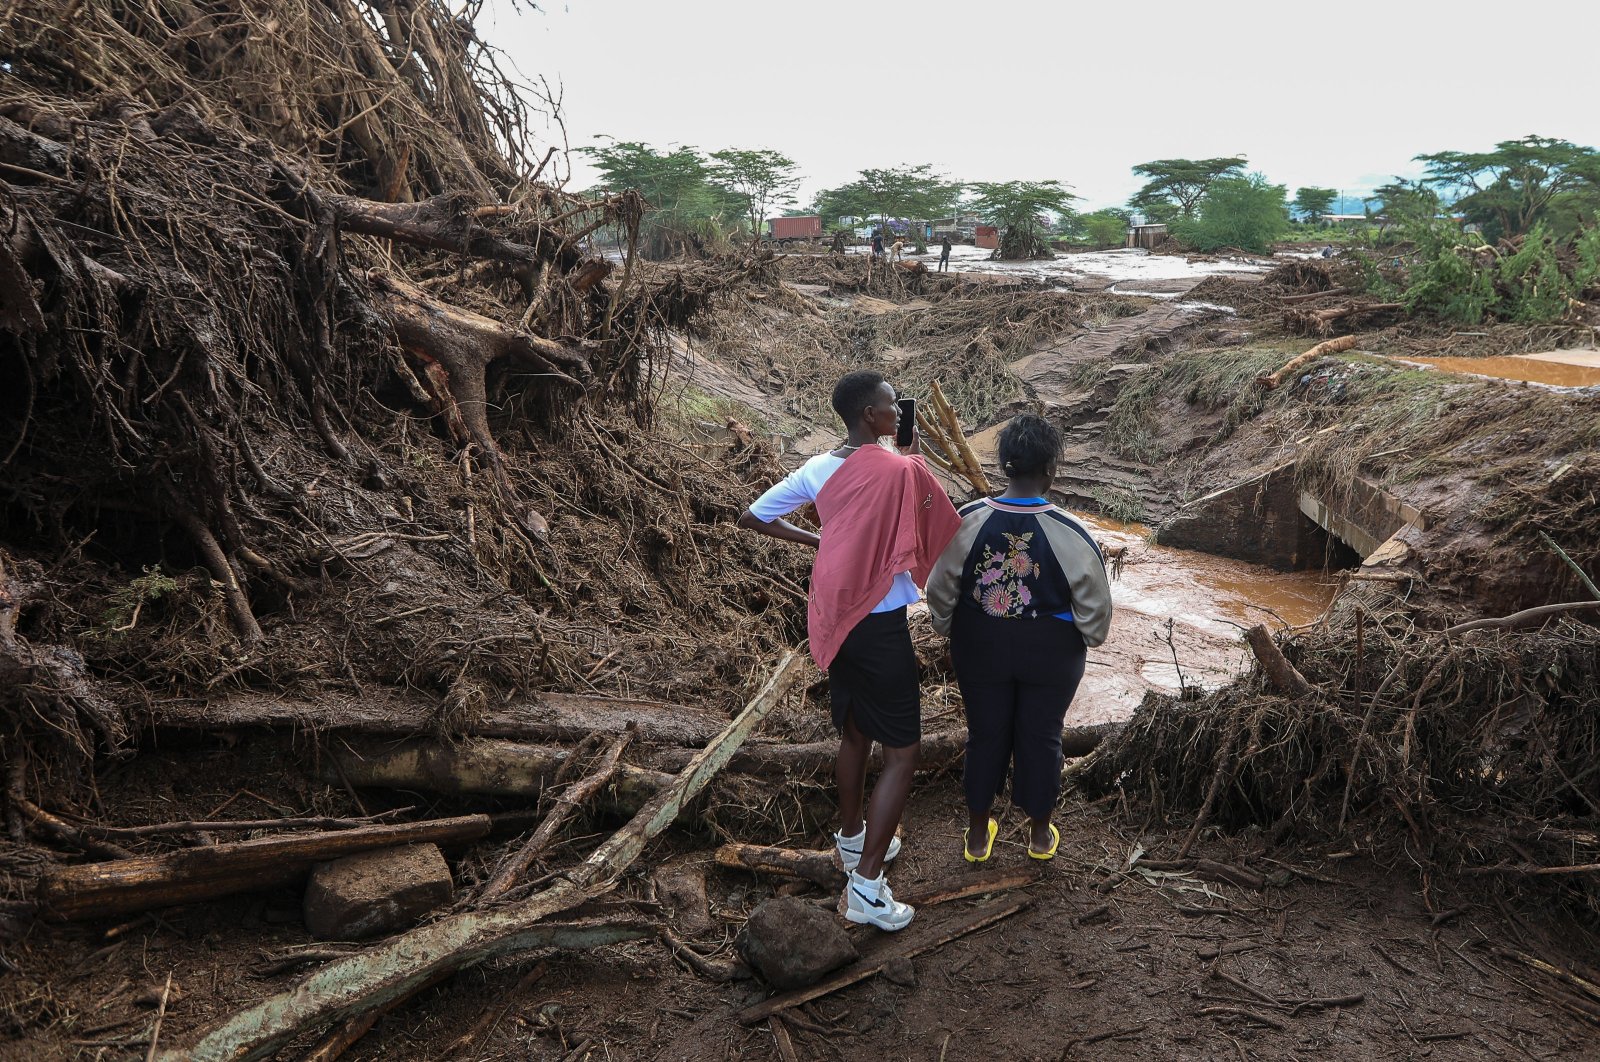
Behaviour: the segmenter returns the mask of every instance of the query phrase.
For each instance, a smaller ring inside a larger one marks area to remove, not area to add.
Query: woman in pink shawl
[[[739,526],[818,549],[811,582],[808,621],[812,655],[828,674],[834,722],[842,735],[836,766],[842,828],[834,835],[839,859],[849,875],[845,891],[847,920],[893,931],[904,927],[913,918],[913,908],[895,900],[885,880],[884,864],[897,856],[901,843],[895,835],[910,788],[920,745],[920,679],[906,619],[907,606],[918,601],[928,573],[959,525],[956,511],[920,456],[917,438],[899,455],[878,445],[878,438],[895,433],[899,412],[894,390],[880,373],[862,370],[843,377],[834,388],[832,404],[849,431],[844,445],[811,459],[757,499],[740,518]],[[874,740],[884,747],[884,768],[868,804],[865,792],[866,761]],[[807,502],[815,502],[823,530],[821,537],[783,519]]]

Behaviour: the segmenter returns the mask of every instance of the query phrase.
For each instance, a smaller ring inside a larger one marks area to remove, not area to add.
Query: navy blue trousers
[[[989,617],[975,609],[957,607],[953,621],[950,649],[966,712],[968,731],[963,779],[968,808],[978,813],[990,808],[1004,786],[1011,767],[1012,801],[1034,820],[1049,819],[1060,792],[1063,719],[1085,670],[1086,646],[1074,623],[1050,617],[1031,619]]]

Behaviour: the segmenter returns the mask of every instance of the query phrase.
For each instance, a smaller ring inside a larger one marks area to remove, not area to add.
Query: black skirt
[[[907,747],[920,741],[920,676],[907,622],[906,607],[891,611],[871,613],[850,630],[828,671],[834,727],[842,731],[847,719],[853,719],[856,727],[867,737],[891,748]]]

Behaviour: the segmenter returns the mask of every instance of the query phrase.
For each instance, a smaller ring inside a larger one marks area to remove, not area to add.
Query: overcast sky
[[[1062,179],[1082,198],[1081,209],[1122,204],[1139,184],[1129,167],[1154,158],[1243,154],[1275,183],[1367,190],[1398,174],[1416,176],[1412,155],[1442,150],[1480,150],[1529,133],[1600,145],[1600,112],[1591,51],[1600,37],[1600,5],[1591,0],[1525,0],[1497,7],[1493,20],[1469,4],[1399,0],[1314,5],[1248,0],[1118,3],[926,0],[671,0],[551,0],[542,10],[513,12],[509,0],[491,0],[479,33],[508,52],[522,73],[560,85],[569,140],[574,149],[610,137],[653,144],[776,149],[796,160],[803,175],[802,204],[818,189],[845,183],[863,168],[927,162],[955,180]],[[574,154],[572,185],[584,187],[595,174]]]

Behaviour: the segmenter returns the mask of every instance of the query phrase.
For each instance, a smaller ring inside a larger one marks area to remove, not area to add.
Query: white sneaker
[[[834,836],[838,855],[842,866],[847,871],[854,871],[859,865],[863,851],[866,831],[864,826],[861,832],[853,836],[848,837],[836,832]],[[892,837],[884,858],[885,862],[894,861],[901,849],[901,842],[898,834]]]
[[[883,876],[873,879],[864,878],[852,870],[847,879],[845,917],[852,923],[871,925],[886,931],[896,931],[902,929],[912,921],[915,911],[911,906],[895,900]]]

